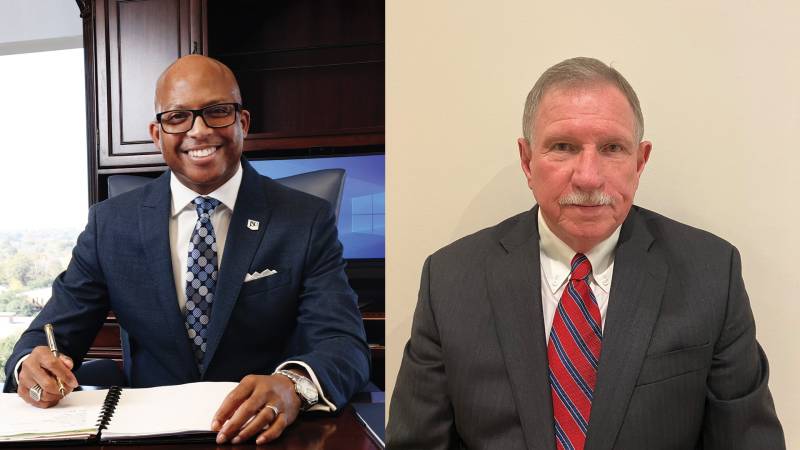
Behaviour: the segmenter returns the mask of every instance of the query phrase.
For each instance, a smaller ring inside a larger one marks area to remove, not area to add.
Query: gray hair
[[[635,134],[637,141],[641,141],[644,131],[644,121],[638,97],[628,81],[614,68],[594,58],[582,57],[575,57],[561,62],[547,69],[539,78],[529,93],[526,100],[523,117],[523,137],[532,144],[533,128],[533,122],[538,106],[546,92],[555,87],[570,87],[600,83],[608,83],[618,88],[624,95],[628,101],[633,111],[635,119]]]

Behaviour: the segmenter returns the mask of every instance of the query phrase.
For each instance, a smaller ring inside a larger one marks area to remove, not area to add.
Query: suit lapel
[[[202,367],[207,368],[217,349],[234,307],[249,267],[264,235],[271,212],[261,177],[246,161],[242,158],[243,175],[225,243],[225,248],[219,272],[219,276],[208,332],[207,347]],[[247,225],[250,219],[260,222],[257,230],[250,229]]]
[[[605,326],[597,382],[587,437],[586,450],[612,448],[627,411],[628,406],[650,339],[661,304],[668,267],[660,254],[650,249],[653,239],[634,206],[623,225],[615,254],[614,270]]]
[[[537,217],[538,206],[525,214],[500,241],[502,248],[487,258],[487,282],[491,305],[497,326],[497,334],[507,369],[516,407],[519,413],[522,429],[528,448],[555,449],[553,430],[553,416],[548,377],[548,368],[541,302],[541,287]]]
[[[169,222],[171,211],[170,173],[168,170],[152,184],[148,185],[141,208],[139,230],[152,278],[155,282],[159,293],[156,301],[168,326],[166,332],[172,334],[170,341],[177,344],[171,348],[172,359],[180,362],[179,366],[188,371],[182,374],[183,379],[197,379],[199,375],[190,344],[185,330],[184,319],[178,303],[172,265],[169,235]],[[139,299],[144,302],[149,299]]]

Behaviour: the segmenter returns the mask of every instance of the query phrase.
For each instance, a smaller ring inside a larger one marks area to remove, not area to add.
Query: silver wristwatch
[[[309,408],[318,403],[319,399],[319,394],[317,389],[313,382],[308,378],[297,374],[288,370],[277,370],[274,374],[279,374],[287,377],[294,383],[296,392],[301,400],[301,411],[307,411]]]

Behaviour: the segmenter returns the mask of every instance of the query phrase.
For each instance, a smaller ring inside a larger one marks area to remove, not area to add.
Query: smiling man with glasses
[[[249,112],[241,108],[241,96],[234,75],[222,64],[209,59],[210,63],[204,65],[205,69],[198,71],[193,69],[194,65],[176,63],[162,74],[157,83],[155,101],[156,121],[150,124],[150,134],[155,144],[161,148],[165,161],[178,179],[185,185],[199,194],[207,194],[220,186],[234,175],[239,166],[242,149],[242,141],[249,128],[250,120]],[[203,120],[196,120],[199,115]]]
[[[70,369],[80,362],[110,309],[126,332],[128,345],[124,355],[125,377],[132,388],[202,381],[240,381],[210,421],[219,441],[237,443],[255,437],[260,444],[274,439],[305,410],[336,411],[366,382],[369,368],[369,353],[355,295],[347,281],[332,208],[326,201],[286,188],[256,172],[241,155],[250,120],[233,73],[223,63],[195,54],[176,60],[157,80],[155,100],[156,117],[148,129],[170,170],[150,184],[92,206],[86,230],[80,236],[68,268],[53,284],[53,297],[18,342],[6,366],[9,373],[6,391],[14,391],[37,408],[54,406],[61,398],[54,376],[64,381],[67,395],[78,384]],[[49,351],[41,326],[52,322],[63,359],[56,359]]]

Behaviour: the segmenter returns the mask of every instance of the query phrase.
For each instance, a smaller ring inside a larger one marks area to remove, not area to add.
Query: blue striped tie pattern
[[[592,269],[591,264],[585,255],[579,253],[572,259],[570,278],[564,290],[555,315],[548,345],[549,376],[554,415],[554,430],[556,446],[559,450],[580,450],[584,449],[596,381],[602,340],[601,317],[597,301],[589,285],[589,279]]]
[[[186,279],[186,287],[185,324],[188,336],[192,343],[198,368],[202,371],[202,361],[207,347],[207,332],[218,275],[217,246],[215,234],[210,218],[216,207],[220,204],[219,200],[213,198],[198,196],[193,200],[198,216],[189,245]]]

